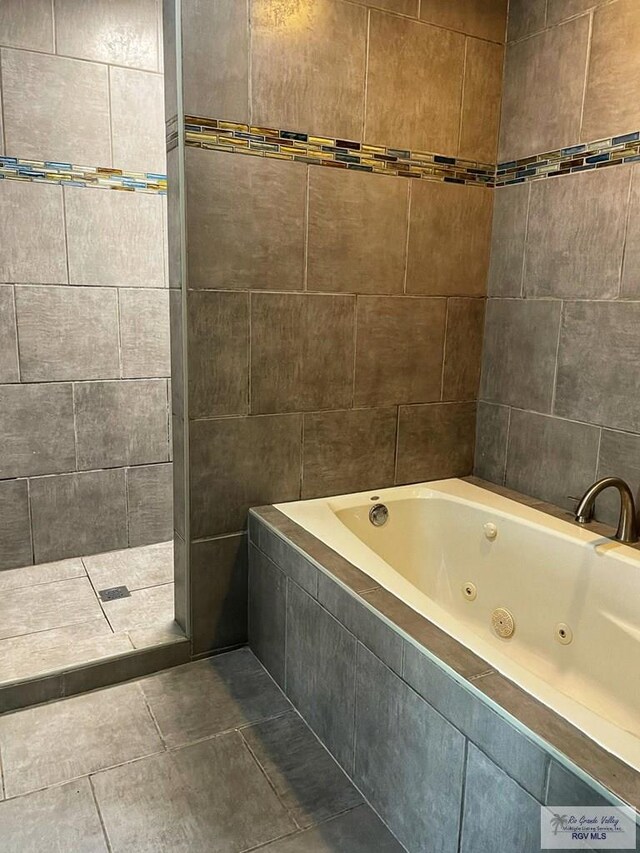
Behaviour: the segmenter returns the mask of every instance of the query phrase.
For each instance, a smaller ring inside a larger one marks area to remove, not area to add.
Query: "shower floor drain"
[[[101,601],[111,601],[132,596],[126,585],[124,585],[97,591]]]

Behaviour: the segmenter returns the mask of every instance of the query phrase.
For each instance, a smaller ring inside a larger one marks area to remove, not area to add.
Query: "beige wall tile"
[[[161,75],[136,70],[111,67],[109,71],[111,106],[111,122],[114,166],[125,170],[133,171],[166,173],[165,134],[163,82]]]
[[[337,0],[281,0],[276,4],[268,0],[251,0],[252,64],[252,122],[256,124],[350,139],[361,139],[362,133],[363,99],[366,40],[366,12],[364,8]]]
[[[118,0],[114,2],[87,2],[83,0],[55,0],[55,20],[57,53],[69,56],[149,70],[159,70],[157,0]]]
[[[163,216],[162,197],[138,193],[125,193],[107,190],[89,190],[77,188],[65,188],[65,203],[70,281],[72,284],[151,287],[164,287]]]
[[[446,303],[445,299],[358,296],[357,317],[355,406],[385,405],[397,403],[422,402],[440,399]]]
[[[108,74],[106,66],[85,63],[57,56],[51,56],[19,50],[3,49],[0,53],[2,65],[3,104],[6,153],[10,156],[38,159],[61,160],[83,165],[111,166],[109,113]]]
[[[0,282],[51,283],[67,283],[62,192],[60,187],[41,184],[3,180],[0,189],[0,220],[2,224],[2,239],[0,243]]]
[[[486,294],[486,280],[489,261],[493,192],[484,188],[426,181],[412,183],[412,189],[407,276],[407,292],[416,294],[481,296]]]
[[[312,294],[282,294],[254,293],[251,297],[251,411],[255,413],[336,408],[345,408],[351,405],[353,392],[355,297]]]
[[[619,0],[594,12],[590,60],[585,98],[581,138],[586,141],[637,130],[640,125],[640,108],[637,97],[636,81],[640,72],[640,5],[634,0]]]
[[[464,36],[408,19],[371,11],[370,26],[365,138],[373,144],[438,152],[444,154],[454,154],[458,149],[464,57]]]
[[[529,39],[507,46],[506,55],[499,154],[500,161],[541,153],[575,143],[579,138],[589,26],[588,18],[582,17],[536,35]]]
[[[398,13],[410,16],[417,17],[419,8],[419,0],[354,0],[364,5]]]
[[[53,52],[53,10],[51,0],[4,0],[0,5],[0,45],[46,52]]]
[[[397,484],[464,476],[472,473],[475,437],[476,403],[445,403],[415,406],[401,406],[399,410],[398,451],[396,478]]]
[[[470,38],[467,40],[459,155],[461,157],[492,163],[496,160],[499,129],[504,49],[501,45]]]
[[[404,280],[407,230],[408,186],[407,179],[330,169],[310,168],[309,173],[309,208],[307,272],[307,286],[310,290],[364,293],[402,293]]]
[[[461,401],[476,400],[479,385],[482,359],[482,348],[485,308],[485,299],[453,298],[448,300],[443,381],[443,400]]]
[[[631,166],[620,166],[615,168],[575,174],[550,181],[532,181],[525,257],[524,294],[528,296],[546,297],[616,298],[619,291],[625,233],[626,215],[631,176]]]
[[[191,418],[233,414],[246,414],[248,410],[249,366],[249,295],[245,293],[203,291],[189,291],[188,296],[188,328],[187,332],[189,360],[189,414]]]
[[[393,485],[394,476],[397,408],[393,407],[375,409],[366,409],[309,414],[304,416],[304,436],[302,498],[325,496]]]
[[[534,34],[544,28],[546,22],[547,0],[509,0],[508,17],[508,27],[507,38],[509,42]]]
[[[498,42],[504,42],[507,16],[507,0],[421,0],[420,15],[421,19],[440,26],[456,30],[474,36]]]
[[[183,44],[189,47],[183,53],[183,71],[184,109],[186,114],[198,116],[223,118],[240,122],[249,122],[249,45],[248,0],[218,0],[214,4],[208,0],[187,0],[182,5],[182,32]]]
[[[300,495],[300,473],[302,416],[297,414],[212,419],[193,421],[190,426],[191,510],[191,534],[193,539],[242,531],[247,523],[247,514],[250,507],[297,499]]]
[[[193,288],[228,289],[250,288],[286,290],[303,288],[306,188],[307,170],[302,164],[188,148],[186,152],[189,285]]]

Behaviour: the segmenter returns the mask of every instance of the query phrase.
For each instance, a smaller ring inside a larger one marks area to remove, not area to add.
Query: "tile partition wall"
[[[253,505],[466,473],[472,468],[493,193],[486,187],[460,184],[456,159],[478,179],[496,156],[506,4],[472,0],[451,4],[396,0],[382,2],[233,0],[210,3],[168,0],[165,9],[167,108],[169,123],[169,279],[171,290],[176,498],[177,614],[193,636],[194,654],[246,641],[246,526],[248,509]],[[376,154],[399,159],[399,171],[437,179],[367,173]],[[243,156],[256,143],[280,145],[254,156]],[[272,136],[271,128],[290,132],[276,143],[249,137]],[[335,167],[316,168],[312,163],[330,153]],[[189,123],[186,136],[182,116],[204,117]],[[174,68],[177,41],[183,57]],[[224,120],[233,126],[214,127],[213,120]]]
[[[640,365],[640,173],[637,161],[640,114],[636,90],[640,60],[640,7],[635,0],[539,0],[512,0],[510,7],[499,153],[499,163],[525,158],[520,175],[539,164],[539,152],[565,150],[563,170],[581,171],[551,180],[537,179],[496,189],[475,468],[478,475],[567,508],[596,477],[619,473],[637,490],[640,485],[640,407],[637,394]],[[603,495],[596,510],[602,520],[612,523],[617,515],[616,496]],[[604,140],[590,158],[580,147],[597,139]],[[497,180],[514,179],[513,164],[499,171]]]
[[[169,293],[166,280],[164,178],[165,167],[161,19],[158,0],[78,3],[73,0],[5,0],[0,5],[0,178],[23,178],[0,181],[0,447],[0,569],[160,541],[171,536],[171,475],[168,407],[169,375]],[[116,186],[140,192],[98,191],[95,186]]]

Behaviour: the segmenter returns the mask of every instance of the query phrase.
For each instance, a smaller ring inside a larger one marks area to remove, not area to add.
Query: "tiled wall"
[[[366,173],[347,153],[366,142],[372,150],[401,149],[465,159],[471,167],[495,161],[506,4],[464,0],[450,4],[397,0],[387,2],[228,0],[212,3],[182,1],[183,114],[243,124],[255,138],[279,133],[282,146],[247,155],[238,141],[234,151],[190,140],[174,149],[176,171],[184,154],[187,280],[170,258],[177,329],[183,312],[189,390],[174,389],[175,428],[185,438],[191,502],[177,527],[179,542],[190,541],[190,601],[183,616],[194,627],[196,652],[244,640],[246,522],[249,506],[468,473],[473,465],[475,419],[493,194],[485,187],[396,176]],[[284,130],[317,146],[317,159],[287,149]],[[321,136],[343,152],[331,168],[319,164],[323,155]],[[183,350],[176,345],[174,383]]]
[[[160,195],[5,179],[0,181],[0,508],[0,569],[168,539],[171,533],[171,475],[168,409],[169,315],[165,249],[165,199]],[[0,155],[25,160],[53,160],[93,168],[99,167],[148,172],[165,172],[160,10],[156,0],[127,0],[84,3],[73,0],[4,0],[0,5],[1,128]]]
[[[496,188],[476,461],[478,475],[569,508],[576,506],[568,496],[578,496],[595,478],[616,473],[628,479],[635,490],[640,486],[640,403],[638,397],[640,362],[640,229],[640,167],[632,162],[603,163],[608,167]],[[539,2],[512,0],[510,7],[499,159],[511,160],[640,130],[640,108],[635,90],[640,61],[640,5],[634,0],[551,0]],[[598,501],[597,515],[611,523],[617,516],[616,497],[608,495]]]

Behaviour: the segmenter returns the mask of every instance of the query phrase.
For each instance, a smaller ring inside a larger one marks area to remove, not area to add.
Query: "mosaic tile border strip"
[[[42,161],[4,156],[0,156],[0,179],[18,180],[30,182],[41,182],[58,185],[81,187],[93,187],[123,191],[165,195],[167,191],[167,178],[165,174],[131,172],[105,167],[78,166],[69,163],[53,161]]]
[[[640,161],[640,131],[611,137],[593,142],[569,146],[554,151],[497,164],[495,186],[503,186],[608,167],[628,163]]]
[[[279,129],[255,126],[204,117],[185,116],[185,134],[187,146],[300,162],[315,165],[374,173],[471,185],[493,186],[496,165],[424,152],[370,145],[362,142],[338,139]]]

